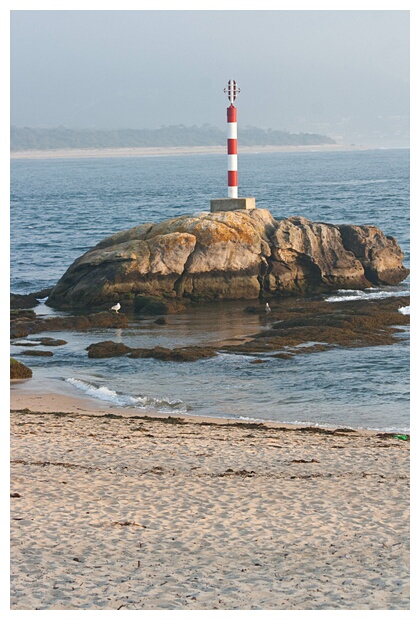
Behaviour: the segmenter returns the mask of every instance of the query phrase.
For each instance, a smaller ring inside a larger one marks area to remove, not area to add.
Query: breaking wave
[[[188,407],[180,400],[171,400],[163,398],[155,398],[147,396],[132,396],[116,392],[106,386],[99,386],[84,380],[73,378],[69,378],[65,381],[90,397],[111,403],[115,406],[122,407],[127,407],[143,409],[153,409],[157,411],[165,413],[176,412],[187,413]]]
[[[341,302],[345,301],[368,300],[383,299],[389,297],[409,296],[410,292],[407,290],[396,289],[388,290],[384,290],[371,288],[371,289],[362,290],[342,289],[337,290],[334,295],[326,298],[326,302]]]

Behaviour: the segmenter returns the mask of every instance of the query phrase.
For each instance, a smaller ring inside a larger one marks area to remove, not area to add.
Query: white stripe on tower
[[[227,144],[228,162],[228,198],[238,198],[237,149],[237,111],[232,102],[227,110],[228,132]],[[234,88],[236,82],[230,81],[234,83],[229,83],[230,88]],[[234,92],[230,98],[230,102],[234,100]]]

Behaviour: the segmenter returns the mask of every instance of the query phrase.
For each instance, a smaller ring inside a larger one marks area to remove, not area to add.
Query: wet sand
[[[11,400],[11,608],[15,610],[55,609],[154,610],[409,610],[409,442],[382,433],[300,428],[278,424],[249,424],[217,419],[146,417],[139,411],[93,407],[91,401],[14,388]]]

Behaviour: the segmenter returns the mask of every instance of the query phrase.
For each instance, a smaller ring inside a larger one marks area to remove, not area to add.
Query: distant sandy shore
[[[122,610],[320,610],[409,609],[409,442],[378,433],[294,428],[269,423],[262,425],[202,419],[144,417],[142,412],[93,407],[91,401],[22,389],[15,383],[11,392],[11,609]]]
[[[137,148],[114,148],[92,149],[65,149],[43,150],[12,151],[10,155],[11,159],[22,159],[95,158],[136,157],[148,157],[181,155],[202,154],[226,154],[226,146],[197,146],[195,147],[159,147]],[[373,147],[339,145],[334,145],[283,146],[267,146],[241,147],[241,153],[297,152],[314,152],[321,151],[325,152],[361,150],[368,150]]]

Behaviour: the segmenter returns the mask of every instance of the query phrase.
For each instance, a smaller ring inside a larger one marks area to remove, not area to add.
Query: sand
[[[11,610],[409,610],[409,442],[368,432],[318,432],[273,424],[258,425],[183,417],[184,423],[175,423],[173,418],[145,417],[137,410],[102,409],[89,401],[13,389],[11,404]]]
[[[57,159],[121,157],[147,157],[200,154],[226,154],[226,146],[195,146],[187,147],[132,147],[110,148],[77,148],[13,151],[9,154],[11,159]],[[270,146],[255,146],[249,147],[241,146],[241,153],[299,152],[326,152],[362,150],[368,150],[376,147],[366,146],[355,146],[334,144],[334,145]]]

